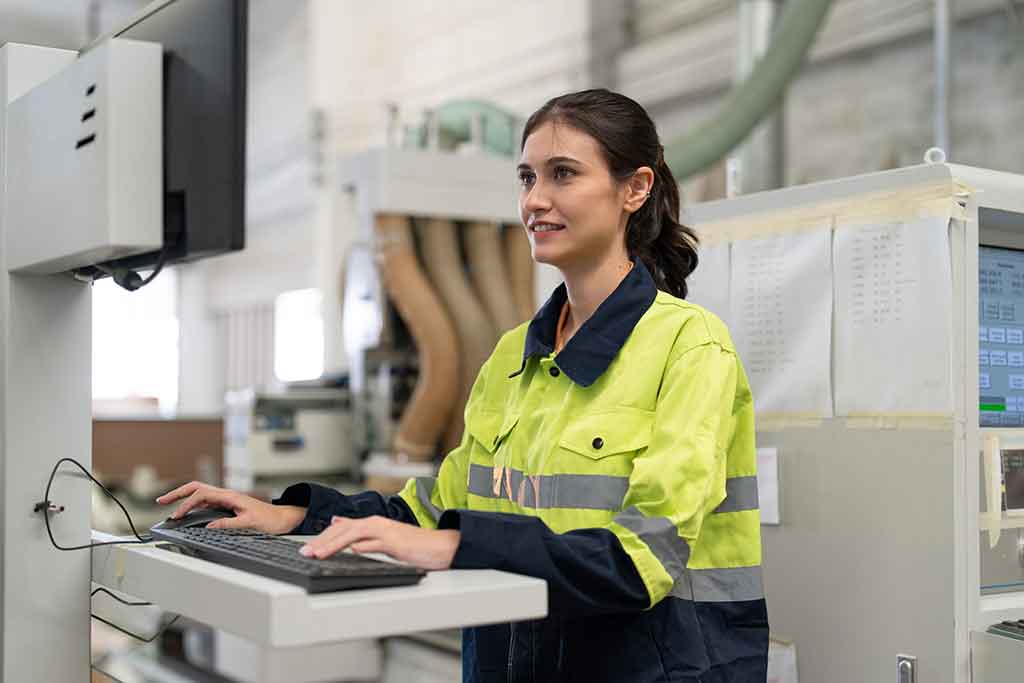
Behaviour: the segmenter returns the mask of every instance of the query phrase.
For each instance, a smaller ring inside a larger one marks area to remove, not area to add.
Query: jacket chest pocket
[[[486,411],[478,411],[471,415],[467,423],[466,427],[478,447],[487,454],[493,457],[500,447],[512,433],[519,421],[519,414],[508,414]]]
[[[561,448],[594,461],[601,461],[617,456],[631,455],[649,445],[654,421],[654,412],[635,408],[620,408],[590,413],[572,419],[566,427],[559,442]]]

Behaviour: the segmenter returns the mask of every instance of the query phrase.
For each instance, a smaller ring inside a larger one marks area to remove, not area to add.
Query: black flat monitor
[[[244,208],[245,196],[247,0],[161,0],[151,3],[123,27],[107,37],[120,37],[161,43],[164,51],[163,79],[164,249],[111,261],[92,271],[94,277],[119,269],[142,269],[194,260],[244,248]]]
[[[979,404],[980,427],[1024,427],[1024,250],[982,245],[979,249]]]

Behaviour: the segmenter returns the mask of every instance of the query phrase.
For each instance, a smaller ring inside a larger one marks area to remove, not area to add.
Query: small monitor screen
[[[979,370],[980,427],[1024,427],[1024,250],[981,246],[979,250]]]
[[[1024,512],[1024,450],[1012,449],[1014,450],[1003,450],[1001,454],[1004,491],[1004,503],[1003,508],[1008,511],[1019,512]]]

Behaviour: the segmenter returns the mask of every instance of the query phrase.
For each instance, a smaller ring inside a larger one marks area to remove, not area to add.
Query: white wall
[[[339,156],[385,142],[388,104],[397,103],[404,123],[419,123],[424,109],[464,96],[489,100],[525,116],[552,95],[593,85],[607,85],[637,97],[652,112],[667,143],[716,114],[732,84],[736,50],[736,0],[579,0],[543,1],[455,0],[439,3],[410,0],[305,0],[298,2],[255,0],[251,4],[249,214],[247,251],[209,262],[208,299],[217,310],[265,305],[283,290],[317,286],[324,291],[327,370],[342,369],[339,290],[343,257],[352,239],[351,210],[333,184],[333,168]],[[788,183],[802,183],[918,162],[931,141],[931,0],[837,0],[806,67],[790,89],[786,118]],[[1024,109],[1022,29],[1007,20],[1003,0],[959,0],[954,5],[961,20],[954,30],[953,161],[1024,172],[1024,142],[1017,133]],[[701,181],[687,182],[687,199],[701,197]]]

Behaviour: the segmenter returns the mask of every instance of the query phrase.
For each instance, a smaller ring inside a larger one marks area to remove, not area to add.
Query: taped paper
[[[967,221],[966,202],[974,191],[960,183],[946,181],[844,197],[835,201],[786,207],[771,211],[758,211],[718,221],[710,221],[693,225],[702,237],[707,234],[707,240],[734,242],[774,235],[815,230],[822,223],[837,219],[867,223],[910,222],[929,217],[953,217]]]
[[[757,413],[827,417],[832,416],[831,368],[832,308],[831,225],[823,222],[812,232],[779,235],[733,244],[731,248],[730,311],[732,318],[732,335],[749,379]]]
[[[953,394],[950,366],[952,314],[952,274],[948,215],[908,222],[867,223],[837,223],[834,244],[836,310],[834,366],[835,384],[835,409],[837,415],[875,415],[952,416]]]
[[[687,279],[687,300],[702,306],[722,319],[728,327],[730,320],[730,247],[728,243],[709,245],[702,243],[698,249],[698,267]]]

